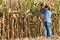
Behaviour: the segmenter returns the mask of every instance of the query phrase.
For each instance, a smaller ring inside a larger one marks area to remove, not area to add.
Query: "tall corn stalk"
[[[3,22],[2,29],[2,39],[6,38],[5,37],[5,12],[3,12],[3,17],[2,24]]]
[[[2,20],[0,18],[0,40],[2,38],[1,33],[2,35],[1,31],[2,31],[1,27],[2,29],[1,25],[2,27]]]

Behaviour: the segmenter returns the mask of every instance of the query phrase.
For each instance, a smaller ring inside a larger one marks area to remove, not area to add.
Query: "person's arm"
[[[43,19],[43,11],[44,10],[40,9],[40,19],[44,20]]]
[[[43,15],[44,14],[40,13],[40,18],[41,22],[43,19]]]
[[[51,17],[52,13],[49,11],[47,16],[50,18],[50,21],[51,21]],[[53,22],[51,22],[49,22],[51,23]]]
[[[50,12],[50,17],[49,15],[50,18],[51,23],[50,21],[51,25],[52,23],[52,19],[51,18],[52,12]]]
[[[51,14],[52,14],[50,11],[48,16],[51,18]]]

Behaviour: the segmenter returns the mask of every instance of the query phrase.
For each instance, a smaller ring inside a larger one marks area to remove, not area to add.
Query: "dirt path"
[[[22,39],[17,38],[13,39],[12,38],[7,40],[11,40],[60,40],[60,37],[56,37],[48,38],[41,36],[41,37],[29,38],[25,37],[27,38],[20,38]],[[5,40],[7,39],[0,39],[1,40]]]

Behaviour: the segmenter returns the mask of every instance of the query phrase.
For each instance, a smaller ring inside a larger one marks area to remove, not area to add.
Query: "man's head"
[[[44,8],[44,4],[42,2],[40,5],[41,8]]]
[[[44,8],[46,10],[50,10],[50,8],[47,4]]]

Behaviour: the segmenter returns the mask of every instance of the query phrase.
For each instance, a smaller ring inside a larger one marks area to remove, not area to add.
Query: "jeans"
[[[43,22],[44,24],[44,36],[51,37],[51,35],[50,24],[49,22]]]

